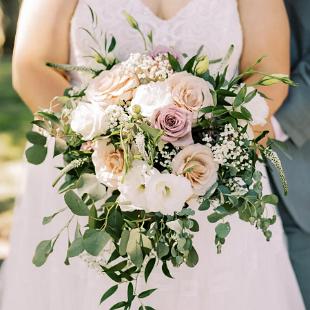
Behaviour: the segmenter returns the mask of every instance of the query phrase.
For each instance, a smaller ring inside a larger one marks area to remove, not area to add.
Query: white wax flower
[[[145,162],[141,160],[135,160],[132,164],[131,168],[126,174],[123,179],[123,181],[118,188],[121,193],[121,207],[127,208],[131,203],[131,209],[146,209],[146,204],[147,204],[145,192],[146,190],[146,184],[147,180],[151,175],[160,173],[156,169],[152,168]]]
[[[73,111],[71,115],[71,120],[70,124],[73,131],[79,134],[81,134],[84,140],[92,140],[93,138],[102,134],[107,130],[107,125],[105,121],[105,112],[103,108],[99,105],[95,103],[92,104],[84,102],[80,102],[76,108]]]
[[[150,177],[146,185],[146,195],[147,207],[149,212],[160,212],[163,214],[168,215],[166,214],[172,215],[176,212],[181,211],[186,201],[192,196],[193,192],[190,182],[186,178],[182,176],[178,176],[171,174],[155,174]]]
[[[150,118],[155,110],[171,103],[172,102],[172,98],[171,94],[170,89],[166,82],[151,82],[147,84],[139,86],[137,89],[133,99],[131,103],[131,107],[138,105],[141,107],[141,114],[146,117]]]

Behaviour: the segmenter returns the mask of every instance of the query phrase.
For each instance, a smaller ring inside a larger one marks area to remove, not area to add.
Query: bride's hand
[[[267,125],[261,126],[259,125],[253,126],[253,130],[255,138],[259,136],[263,131],[268,131],[269,133],[261,140],[259,142],[261,145],[266,146],[269,138],[273,139],[275,138],[275,134],[271,121],[271,119],[269,118],[266,124]]]

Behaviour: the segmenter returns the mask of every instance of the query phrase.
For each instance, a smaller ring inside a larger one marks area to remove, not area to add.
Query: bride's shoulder
[[[51,16],[56,14],[60,16],[61,17],[67,15],[72,15],[79,1],[80,0],[68,0],[64,1],[62,0],[24,0],[22,4],[22,11],[32,13],[32,14],[36,13],[40,16],[44,16],[45,14]]]

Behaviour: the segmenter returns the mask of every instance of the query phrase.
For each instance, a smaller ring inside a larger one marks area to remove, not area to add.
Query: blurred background
[[[15,202],[15,198],[18,194],[20,186],[19,181],[20,177],[24,172],[22,159],[25,145],[25,133],[29,130],[32,117],[31,113],[19,98],[12,88],[11,77],[11,62],[16,26],[20,3],[20,0],[0,0],[0,263],[7,255],[9,251],[8,240],[10,229],[12,222],[12,212]]]

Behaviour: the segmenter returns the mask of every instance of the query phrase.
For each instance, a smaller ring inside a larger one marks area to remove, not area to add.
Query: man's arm
[[[286,133],[292,140],[297,147],[302,147],[306,142],[310,140],[310,54],[308,54],[295,68],[291,75],[292,80],[299,85],[290,89],[288,98],[276,114],[277,119]]]

